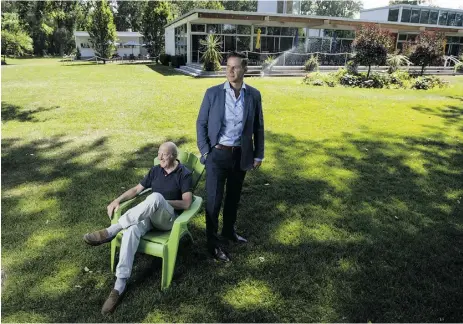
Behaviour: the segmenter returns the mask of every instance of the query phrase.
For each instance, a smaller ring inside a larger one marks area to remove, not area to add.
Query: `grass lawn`
[[[162,66],[94,64],[62,65],[53,59],[9,60],[10,65],[2,67],[2,169],[1,262],[7,277],[2,293],[2,322],[387,322],[461,322],[463,316],[463,77],[449,77],[450,88],[427,91],[407,90],[379,90],[313,87],[301,84],[302,78],[251,78],[246,81],[262,91],[266,134],[266,155],[262,169],[247,174],[238,219],[238,228],[251,242],[245,246],[233,246],[230,250],[233,261],[225,266],[212,260],[206,254],[204,210],[190,225],[196,244],[182,243],[171,290],[160,292],[161,260],[138,254],[125,298],[113,316],[101,317],[100,310],[115,281],[110,271],[110,245],[93,248],[82,243],[81,234],[107,226],[106,206],[115,197],[140,181],[151,165],[160,143],[171,139],[185,149],[197,153],[195,122],[205,89],[225,80],[192,78],[177,74]],[[196,194],[205,197],[203,180]]]

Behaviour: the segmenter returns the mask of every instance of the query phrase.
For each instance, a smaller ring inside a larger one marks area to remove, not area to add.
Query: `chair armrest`
[[[189,209],[182,212],[176,219],[174,223],[175,227],[175,223],[181,224],[186,223],[195,215],[196,215],[200,208],[202,202],[202,198],[198,196],[193,196],[193,201]]]
[[[115,224],[121,216],[123,212],[124,210],[124,212],[132,206],[133,206],[136,201],[141,197],[151,192],[152,188],[147,188],[141,192],[135,197],[129,200],[123,202],[119,205],[119,209],[116,212],[115,211],[111,220],[111,224]]]

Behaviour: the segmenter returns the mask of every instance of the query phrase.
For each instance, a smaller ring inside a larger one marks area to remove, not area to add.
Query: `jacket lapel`
[[[251,110],[251,99],[252,99],[248,89],[246,89],[245,92],[245,96],[243,114],[243,133],[248,119],[248,116]]]
[[[225,112],[225,91],[222,84],[219,90],[218,100],[219,110],[219,120],[222,122],[224,120]]]

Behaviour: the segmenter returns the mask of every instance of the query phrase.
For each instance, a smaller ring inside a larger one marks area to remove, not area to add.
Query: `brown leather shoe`
[[[116,236],[109,236],[109,235],[106,229],[101,230],[90,233],[88,233],[83,236],[83,240],[88,244],[93,246],[97,246],[111,241]]]
[[[114,289],[113,288],[109,296],[103,305],[102,309],[101,310],[102,315],[106,315],[114,312],[121,299],[121,295],[119,294],[118,290]]]

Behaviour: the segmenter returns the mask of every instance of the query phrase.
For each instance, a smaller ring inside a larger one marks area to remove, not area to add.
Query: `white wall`
[[[95,56],[95,52],[91,46],[90,38],[86,36],[76,36],[76,46],[80,52],[82,57],[91,57]],[[129,41],[134,41],[141,44],[143,40],[141,37],[133,36],[119,36],[118,43],[125,43]],[[117,46],[117,53],[122,57],[125,55],[129,56],[132,52],[132,47],[127,47],[127,48]],[[141,46],[134,46],[133,50],[133,54],[136,56],[142,52]],[[80,44],[86,44],[90,46],[90,48],[83,48]]]
[[[142,39],[141,37],[133,36],[119,36],[119,38],[117,42],[122,44],[131,41],[133,41],[137,43],[142,44]],[[121,46],[120,44],[117,48],[117,52],[122,58],[125,54],[126,55],[128,56],[132,54],[132,48],[131,46],[126,48],[124,47],[119,47]],[[134,46],[133,49],[133,53],[136,57],[137,56],[142,53],[141,52],[141,47],[139,46]]]
[[[165,29],[165,53],[171,55],[175,55],[175,31],[174,27],[170,26]]]
[[[258,0],[257,7],[257,12],[278,13],[277,12],[277,1],[268,1]]]
[[[388,21],[388,19],[389,9],[387,8],[383,9],[373,10],[370,11],[362,12],[360,14],[360,19],[362,19],[374,21]]]

